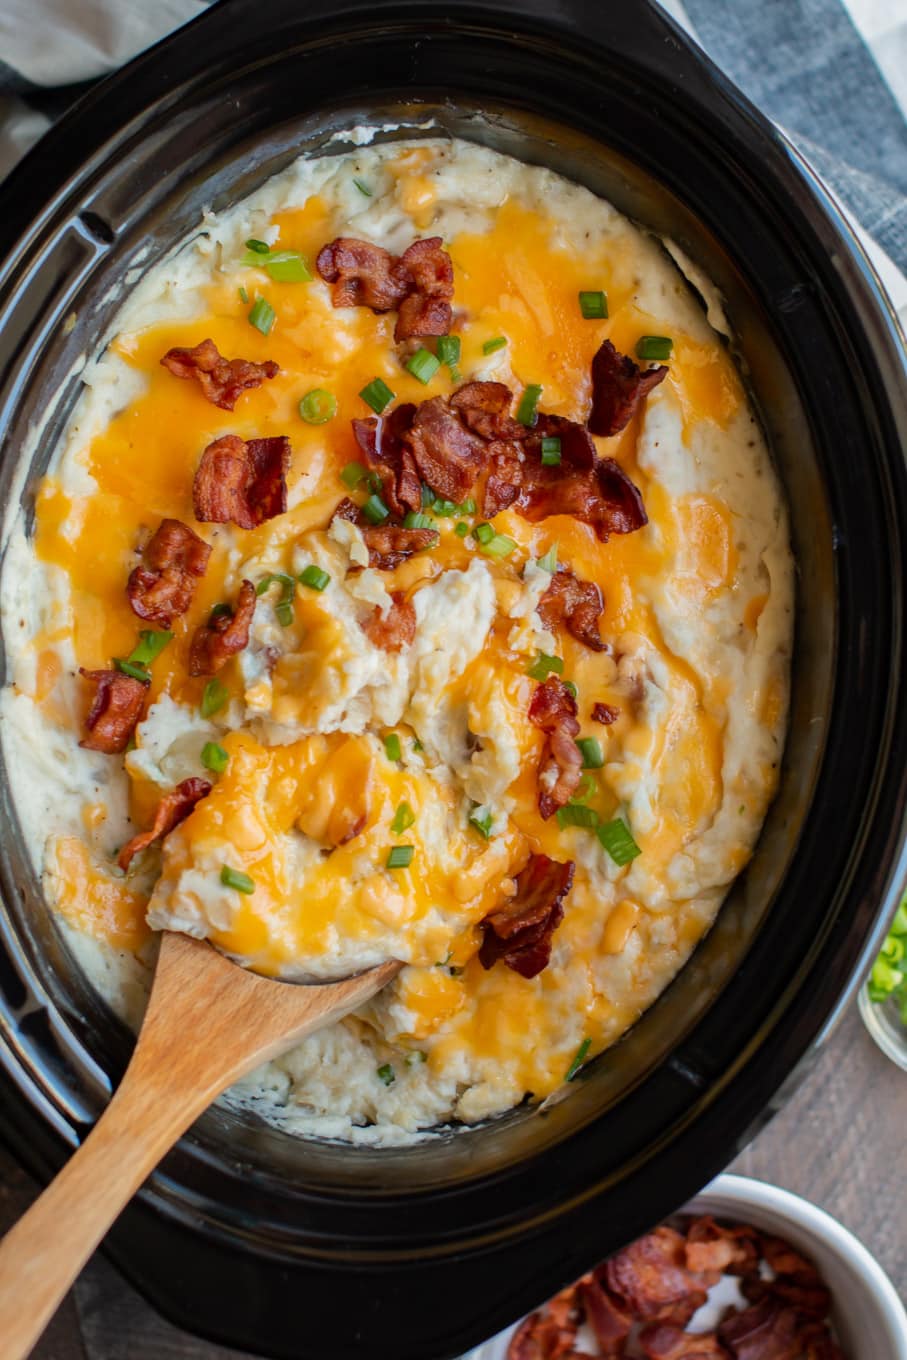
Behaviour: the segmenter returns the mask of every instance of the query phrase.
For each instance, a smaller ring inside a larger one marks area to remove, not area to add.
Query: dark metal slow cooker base
[[[118,304],[109,288],[130,267],[146,267],[197,224],[203,207],[233,202],[303,150],[328,146],[333,132],[358,122],[416,124],[433,112],[442,127],[561,171],[680,243],[723,288],[791,504],[800,586],[791,734],[780,789],[752,864],[688,966],[626,1039],[592,1065],[561,1103],[397,1151],[296,1141],[242,1113],[216,1106],[178,1147],[110,1234],[108,1249],[130,1278],[175,1322],[232,1345],[291,1359],[445,1360],[499,1328],[677,1206],[729,1161],[765,1117],[781,1085],[826,1029],[884,927],[880,917],[903,875],[907,717],[902,706],[905,467],[904,373],[890,316],[846,228],[779,138],[652,7],[521,0],[491,4],[299,0],[230,0],[111,79],[36,149],[5,188],[0,225],[0,416],[5,437],[3,496],[27,496],[13,478],[28,428],[59,398],[31,467],[37,477],[79,390],[72,363],[103,334]],[[31,1169],[47,1176],[92,1123],[128,1056],[129,1038],[87,989],[56,934],[26,860],[5,794],[0,1056],[6,1076],[2,1129]]]

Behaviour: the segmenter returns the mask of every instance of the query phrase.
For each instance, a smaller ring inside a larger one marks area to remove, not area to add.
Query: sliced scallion
[[[519,422],[528,427],[532,427],[536,424],[538,416],[538,406],[542,392],[542,386],[538,384],[530,384],[525,387],[517,410],[516,418]]]
[[[483,354],[489,355],[505,347],[507,343],[506,337],[502,336],[498,336],[489,339],[482,344]]]
[[[541,443],[541,463],[545,466],[559,466],[561,463],[561,439],[556,436],[547,436],[542,438]]]
[[[585,737],[576,739],[576,744],[582,754],[583,760],[582,768],[589,769],[601,768],[604,764],[604,757],[601,746],[597,738],[593,737]]]
[[[395,1072],[393,1067],[389,1064],[384,1064],[376,1069],[376,1075],[386,1086],[390,1086],[395,1080]]]
[[[361,508],[364,516],[371,524],[376,525],[380,524],[389,517],[390,511],[382,499],[377,493],[372,493]]]
[[[437,357],[440,363],[446,365],[451,371],[451,376],[454,377],[454,371],[460,359],[461,349],[461,341],[459,336],[453,335],[446,335],[438,338],[436,349]]]
[[[399,804],[394,817],[391,823],[391,830],[397,835],[401,834],[413,825],[415,821],[415,815],[409,803],[404,801]]]
[[[640,338],[636,346],[637,357],[644,360],[665,360],[671,357],[673,346],[673,340],[669,337],[663,336],[645,335]]]
[[[151,676],[146,667],[137,665],[126,659],[114,658],[114,664],[116,669],[130,677],[147,684],[150,682]]]
[[[249,322],[265,336],[269,335],[276,319],[276,312],[269,302],[265,298],[258,296],[252,306],[248,315]]]
[[[270,253],[270,247],[268,243],[256,238],[251,238],[245,241],[246,249],[255,254],[266,255]]]
[[[361,390],[359,395],[376,414],[380,415],[396,395],[380,377],[376,377]]]
[[[239,286],[238,293],[241,303],[248,304],[249,300],[248,292],[244,286]]]
[[[608,317],[608,310],[606,294],[600,290],[581,290],[578,294],[579,305],[583,319],[602,319]]]
[[[201,763],[209,770],[215,773],[222,773],[226,770],[229,760],[228,752],[216,742],[206,742],[203,746],[201,753]]]
[[[554,543],[542,557],[537,560],[537,566],[541,569],[553,575],[557,572],[558,562],[558,544]]]
[[[479,544],[483,545],[488,543],[494,538],[494,530],[491,524],[484,522],[475,526],[473,530],[473,536]]]
[[[389,852],[386,861],[386,867],[389,869],[406,868],[410,866],[414,856],[414,847],[411,845],[393,846]]]
[[[543,682],[552,672],[559,675],[563,673],[564,665],[563,659],[556,656],[540,653],[538,657],[527,670],[527,674],[532,678]]]
[[[425,348],[421,348],[407,360],[405,367],[422,385],[427,385],[434,376],[441,365],[440,359]]]
[[[340,474],[341,479],[350,489],[354,489],[363,481],[369,478],[369,470],[361,463],[354,461],[345,465]]]
[[[623,819],[617,818],[597,828],[596,834],[600,842],[613,861],[619,866],[625,865],[640,854],[641,850]]]
[[[322,592],[330,582],[330,574],[315,564],[308,564],[299,575],[300,583],[318,592]]]
[[[220,880],[223,885],[234,889],[245,894],[253,894],[255,887],[254,880],[243,872],[224,864],[221,869]]]
[[[320,425],[332,419],[337,410],[337,400],[333,394],[324,389],[318,388],[311,390],[304,395],[299,402],[299,414],[306,423],[314,425]]]
[[[598,826],[599,817],[595,810],[583,804],[568,803],[567,805],[558,809],[556,814],[558,823],[562,829],[571,826],[594,829]]]
[[[146,667],[153,663],[172,640],[174,634],[170,631],[140,630],[140,641],[126,659],[135,665]]]
[[[490,839],[492,822],[493,818],[491,812],[487,809],[483,810],[477,807],[470,816],[468,820],[470,826],[477,830],[485,840]]]
[[[591,1046],[591,1038],[586,1038],[581,1043],[565,1075],[564,1082],[569,1082],[573,1080],[579,1071],[585,1060],[587,1054]]]
[[[485,555],[495,558],[502,558],[508,556],[516,549],[517,545],[515,541],[507,536],[498,534],[493,534],[492,538],[480,543],[480,551]]]
[[[404,527],[410,529],[431,529],[435,528],[435,522],[432,517],[421,512],[408,511],[404,518]]]
[[[393,762],[399,762],[402,758],[402,749],[399,735],[395,733],[390,733],[384,740],[385,751],[388,759]]]
[[[469,533],[469,524],[465,521],[459,521],[455,526],[454,532],[458,537],[465,538]]]
[[[226,686],[214,677],[206,683],[200,705],[201,716],[208,719],[221,710],[229,699],[229,692]]]
[[[264,267],[272,279],[278,282],[291,283],[308,282],[312,280],[312,275],[307,263],[298,252],[289,250],[271,253],[264,261]]]
[[[353,183],[360,193],[367,197],[373,197],[373,192],[360,178],[354,178]]]

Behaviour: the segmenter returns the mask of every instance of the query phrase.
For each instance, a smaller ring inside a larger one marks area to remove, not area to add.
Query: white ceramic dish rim
[[[874,1306],[876,1328],[884,1334],[889,1348],[883,1353],[853,1353],[848,1360],[907,1360],[907,1313],[891,1281],[877,1261],[858,1238],[827,1212],[796,1194],[767,1182],[726,1173],[717,1177],[677,1213],[710,1212],[720,1215],[732,1210],[742,1218],[746,1209],[755,1210],[758,1217],[765,1213],[776,1216],[800,1231],[801,1238],[811,1237],[822,1244],[835,1256],[858,1285],[866,1304]],[[509,1328],[465,1355],[461,1360],[506,1360],[506,1347],[514,1328]],[[854,1320],[862,1326],[863,1318]]]

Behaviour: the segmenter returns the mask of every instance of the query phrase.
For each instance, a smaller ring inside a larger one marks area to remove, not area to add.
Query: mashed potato
[[[661,244],[578,185],[467,142],[430,139],[359,147],[345,155],[301,160],[171,252],[127,297],[106,344],[84,369],[85,391],[37,494],[33,536],[16,525],[6,551],[1,593],[13,678],[3,695],[3,736],[18,809],[47,897],[83,967],[109,1001],[135,1024],[154,960],[153,932],[167,927],[207,938],[247,965],[276,976],[333,977],[394,957],[406,963],[395,982],[358,1014],[309,1039],[229,1094],[297,1132],[390,1144],[450,1120],[473,1122],[557,1089],[578,1053],[591,1057],[615,1041],[667,985],[711,923],[729,885],[749,858],[775,787],[786,722],[793,573],[783,504],[761,432],[725,345]],[[426,491],[421,512],[435,532],[430,546],[383,567],[369,550],[368,521],[333,516],[339,501],[386,494],[351,466],[363,457],[350,423],[372,415],[360,392],[379,378],[400,404],[448,397],[467,381],[506,383],[516,403],[535,383],[541,411],[585,423],[592,395],[590,363],[605,340],[632,357],[642,336],[669,337],[668,373],[621,430],[594,443],[640,489],[649,523],[604,541],[574,514],[527,519],[516,504],[484,519],[481,485],[456,505]],[[80,747],[89,695],[78,669],[101,670],[134,651],[141,627],[123,589],[143,544],[164,517],[190,524],[211,548],[207,569],[157,657],[130,749],[112,756]],[[420,375],[414,351],[435,352],[435,340],[394,342],[395,311],[336,305],[313,263],[323,245],[343,235],[401,254],[417,239],[440,237],[454,267],[453,324],[460,355]],[[287,508],[250,529],[193,518],[193,480],[202,450],[228,433],[243,440],[288,438]],[[551,960],[531,976],[480,954],[493,914],[521,901],[523,871],[543,858],[574,867],[560,922],[546,932]],[[555,786],[531,700],[546,676],[573,696],[585,767],[555,815],[541,815],[539,793]],[[207,339],[221,352],[280,369],[223,410],[159,363],[166,351]],[[258,588],[248,640],[214,677],[187,673],[192,638],[218,605],[233,608],[243,580]],[[538,613],[557,567],[600,589],[595,645]],[[159,802],[189,779],[212,785],[174,830],[119,870],[117,852],[153,819]],[[298,404],[311,390],[329,394],[328,419],[310,424]],[[389,650],[381,632],[404,606],[409,635]],[[606,317],[582,315],[581,291],[604,292]]]

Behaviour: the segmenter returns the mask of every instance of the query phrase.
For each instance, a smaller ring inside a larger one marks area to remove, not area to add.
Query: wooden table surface
[[[787,1187],[822,1206],[857,1234],[876,1256],[903,1298],[907,1299],[907,1232],[903,1212],[904,1152],[907,1129],[907,1078],[879,1052],[862,1026],[854,1003],[819,1057],[816,1065],[784,1108],[728,1169]],[[124,1281],[104,1258],[97,1254],[84,1272],[36,1352],[33,1360],[191,1360],[238,1360],[238,1352],[202,1342],[164,1322]],[[0,1147],[0,1232],[10,1225],[34,1198],[36,1186]]]

